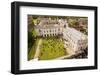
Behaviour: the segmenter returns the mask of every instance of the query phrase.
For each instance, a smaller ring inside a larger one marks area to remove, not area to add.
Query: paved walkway
[[[37,58],[38,58],[40,51],[40,46],[42,42],[42,39],[40,39],[37,46],[36,51],[34,58],[34,59]]]
[[[73,50],[72,50],[68,48],[67,48],[66,52],[70,55],[74,54]]]

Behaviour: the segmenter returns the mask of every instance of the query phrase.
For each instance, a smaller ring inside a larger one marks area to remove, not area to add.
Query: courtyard
[[[57,58],[63,56],[67,54],[66,49],[64,47],[64,42],[62,41],[61,40],[59,37],[49,37],[42,39],[42,45],[40,47],[41,52],[40,50],[39,60],[48,60]]]
[[[63,38],[61,38],[57,36],[55,37],[50,37],[40,38],[36,40],[36,48],[33,47],[35,46],[32,47],[28,56],[30,61],[32,59],[38,58],[38,60],[46,60],[55,59],[59,57],[61,57],[67,55],[68,55],[66,48],[64,47],[64,43],[62,39]]]

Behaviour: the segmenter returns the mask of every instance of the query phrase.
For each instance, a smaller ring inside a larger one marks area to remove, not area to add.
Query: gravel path
[[[42,39],[40,39],[37,46],[36,51],[34,58],[34,59],[37,58],[38,58],[40,51],[40,49],[39,49],[42,42]]]

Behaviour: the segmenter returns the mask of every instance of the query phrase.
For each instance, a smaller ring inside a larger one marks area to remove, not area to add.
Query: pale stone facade
[[[55,36],[61,34],[63,34],[63,29],[65,24],[66,26],[66,21],[65,23],[62,19],[58,20],[53,20],[43,19],[39,24],[35,26],[35,30],[37,31],[38,35],[39,36],[43,36],[43,37],[47,36],[45,37],[50,36]]]
[[[76,30],[76,29],[68,27],[68,25],[67,21],[62,19],[58,20],[43,19],[39,24],[35,26],[35,30],[37,31],[39,37],[40,36],[44,37],[51,36],[62,35],[63,36],[62,39],[63,39],[65,44],[64,45],[67,49],[69,47],[71,51],[72,49],[74,52],[78,52],[78,51],[86,49],[87,45],[88,47],[88,42],[87,35],[85,35],[79,31]]]
[[[88,45],[88,41],[87,36],[73,28],[70,28],[68,27],[64,29],[63,34],[63,38],[65,42],[65,47],[68,47],[75,52],[79,52],[78,51],[86,49],[86,48]]]

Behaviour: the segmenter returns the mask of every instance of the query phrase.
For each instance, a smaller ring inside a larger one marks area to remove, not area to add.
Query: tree
[[[36,30],[34,28],[32,32],[32,37],[35,38],[36,38],[37,34]]]
[[[35,41],[32,36],[32,32],[29,32],[28,30],[28,53],[30,49]]]

